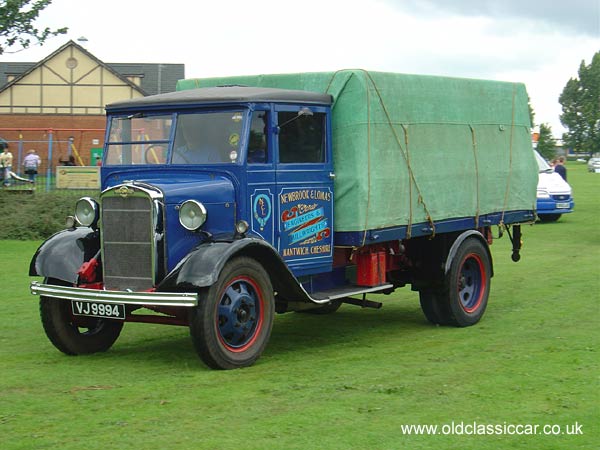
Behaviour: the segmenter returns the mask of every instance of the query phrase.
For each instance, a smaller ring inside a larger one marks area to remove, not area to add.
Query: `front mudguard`
[[[251,238],[245,238],[227,242],[213,242],[202,244],[184,258],[165,278],[157,289],[161,291],[204,288],[213,285],[217,280],[224,266],[231,258],[243,255],[254,259],[262,265],[270,276],[274,290],[278,293],[278,298],[299,301],[311,301],[308,296],[276,250],[269,244],[261,239]]]
[[[62,280],[71,283],[78,283],[78,271],[84,262],[88,261],[96,255],[100,248],[100,241],[98,232],[86,227],[79,227],[61,231],[48,238],[37,250],[30,263],[29,275]]]

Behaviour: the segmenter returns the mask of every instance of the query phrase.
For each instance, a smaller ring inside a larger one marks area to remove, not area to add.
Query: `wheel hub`
[[[222,296],[218,309],[218,313],[217,322],[220,335],[224,343],[228,346],[236,349],[244,346],[251,342],[259,325],[257,318],[260,312],[257,294],[251,283],[244,281],[234,281],[227,287]]]
[[[465,278],[464,274],[461,274],[458,281],[458,287],[459,291],[461,291],[465,288],[466,284],[466,276]]]
[[[244,301],[242,301],[242,306],[236,309],[237,317],[238,321],[243,324],[250,320],[252,320],[251,314],[251,310],[250,305],[249,305]]]
[[[481,300],[484,286],[483,275],[483,267],[479,258],[475,255],[470,255],[464,262],[461,268],[460,274],[458,278],[457,289],[459,298],[463,308],[468,312],[474,311]]]

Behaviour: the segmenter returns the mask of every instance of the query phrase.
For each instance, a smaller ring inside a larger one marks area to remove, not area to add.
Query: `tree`
[[[36,28],[34,23],[41,11],[49,5],[52,0],[37,0],[32,2],[32,0],[0,0],[0,56],[9,48],[15,45],[19,45],[21,50],[28,48],[32,43],[42,45],[49,37],[67,33],[67,28],[61,28],[57,30],[52,30],[48,27],[42,30]]]
[[[528,94],[528,105],[530,120],[532,129],[535,125],[534,118],[535,118],[535,114],[534,110],[531,105],[531,100]]]
[[[544,158],[551,160],[556,156],[555,147],[555,142],[552,135],[552,131],[550,125],[546,124],[540,124],[539,131],[539,136],[536,149]]]
[[[579,78],[572,78],[568,81],[559,98],[563,113],[560,117],[561,123],[569,130],[562,136],[565,144],[576,151],[586,152],[591,155],[600,151],[600,51],[593,56],[591,63],[586,66],[585,61],[581,62],[578,73]]]

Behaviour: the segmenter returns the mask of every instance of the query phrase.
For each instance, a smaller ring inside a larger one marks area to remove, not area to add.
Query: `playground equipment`
[[[104,137],[104,129],[86,128],[41,128],[0,128],[0,134],[11,147],[15,163],[13,167],[15,176],[21,177],[22,162],[28,147],[32,147],[36,149],[42,160],[42,164],[39,171],[40,175],[45,178],[45,191],[51,191],[53,184],[53,169],[62,162],[60,154],[68,156],[73,155],[77,164],[82,166],[86,165],[79,150],[83,147],[84,138],[86,134]],[[64,137],[66,132],[70,136]],[[101,141],[100,143],[95,146],[101,146]],[[77,140],[77,146],[74,145]]]

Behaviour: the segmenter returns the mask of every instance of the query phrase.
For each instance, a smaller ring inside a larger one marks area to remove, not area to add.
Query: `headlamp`
[[[207,218],[207,211],[203,204],[194,200],[187,200],[180,205],[179,212],[179,221],[184,228],[191,231],[195,231],[201,227],[205,222]]]
[[[95,228],[97,224],[99,217],[99,206],[97,202],[93,199],[89,197],[83,197],[77,201],[75,208],[75,218],[79,224],[83,226]]]

